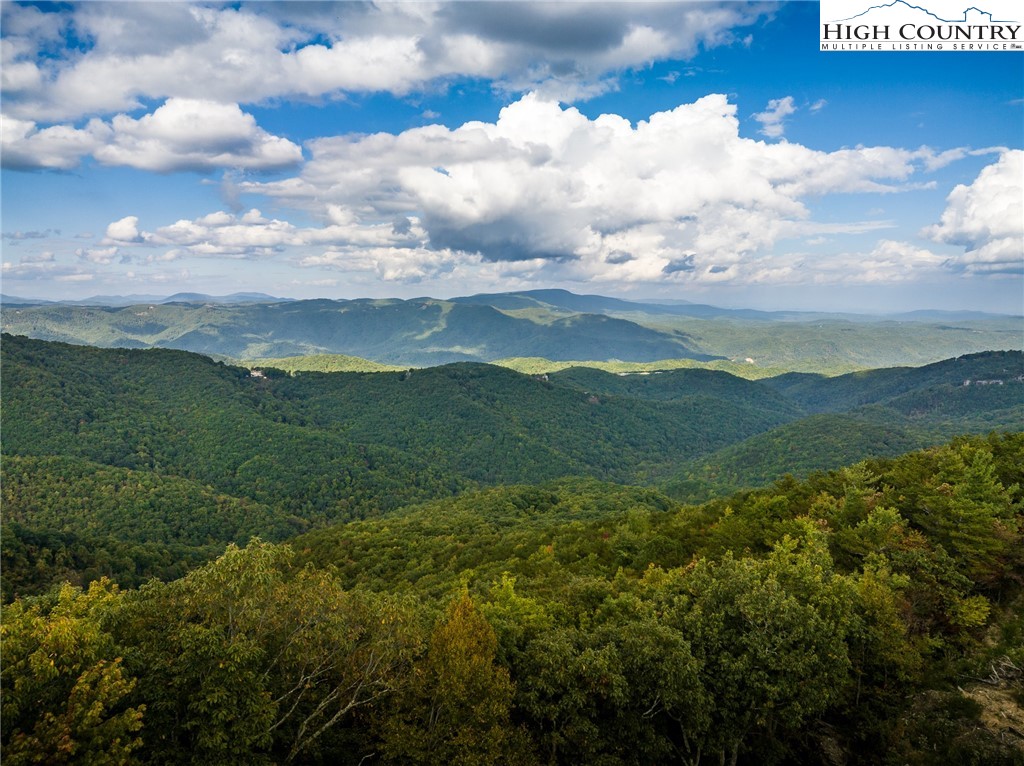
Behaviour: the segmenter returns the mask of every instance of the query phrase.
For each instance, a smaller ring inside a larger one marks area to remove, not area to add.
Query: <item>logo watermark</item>
[[[939,51],[976,52],[985,51],[1024,52],[1024,6],[1015,0],[820,0],[820,51]]]

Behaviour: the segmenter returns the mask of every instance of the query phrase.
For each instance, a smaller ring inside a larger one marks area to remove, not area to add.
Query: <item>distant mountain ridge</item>
[[[385,363],[424,366],[462,361],[489,361],[506,357],[537,356],[560,359],[573,352],[586,358],[643,361],[664,358],[711,360],[720,357],[695,349],[684,332],[664,332],[601,313],[566,313],[543,322],[510,315],[486,303],[443,301],[425,298],[402,301],[363,299],[345,301],[317,300],[219,304],[196,301],[179,301],[126,306],[82,306],[56,305],[3,307],[3,330],[42,339],[111,347],[166,347],[238,358],[273,357],[328,353],[349,354]]]
[[[169,296],[145,295],[139,294],[122,296],[116,295],[99,295],[84,299],[56,301],[24,298],[0,294],[0,304],[39,305],[117,306],[128,306],[144,304],[162,304],[179,302],[188,303],[217,303],[224,304],[247,303],[284,302],[294,300],[289,298],[279,298],[260,292],[238,292],[223,296],[214,296],[198,293],[179,293]]]
[[[731,309],[683,301],[678,303],[657,303],[627,300],[596,295],[582,295],[559,289],[543,289],[508,293],[482,294],[451,299],[452,302],[486,305],[501,309],[545,308],[580,313],[629,313],[636,312],[705,318],[716,317],[734,317],[748,319],[777,319],[815,312],[765,311],[746,309]]]
[[[563,289],[535,289],[500,293],[485,293],[441,299],[425,296],[408,300],[484,305],[506,310],[513,310],[543,307],[577,313],[624,313],[635,312],[700,317],[720,317],[729,316],[753,319],[775,320],[785,318],[843,317],[850,319],[876,320],[880,319],[933,320],[977,319],[1019,316],[973,310],[922,309],[882,314],[807,310],[729,308],[679,299],[627,299],[591,294],[579,294]],[[303,299],[275,296],[260,292],[238,292],[221,296],[199,293],[182,292],[167,296],[151,294],[98,295],[82,299],[39,299],[0,294],[0,303],[28,305],[116,306],[121,307],[145,304],[190,303],[228,304],[245,303],[276,303],[314,301],[350,302],[355,301],[398,301],[403,299],[337,299],[325,298]]]
[[[596,295],[579,295],[563,290],[532,290],[441,299],[289,300],[251,292],[219,297],[184,292],[164,298],[99,296],[90,302],[40,303],[5,297],[0,309],[3,331],[35,338],[106,347],[166,347],[237,359],[248,359],[337,354],[359,357],[382,364],[419,367],[463,361],[491,362],[511,358],[647,363],[662,360],[728,361],[785,369],[841,371],[905,364],[922,364],[958,354],[1019,347],[1020,326],[1016,318],[972,312],[916,312],[888,317],[810,312],[772,312],[722,308],[696,303],[646,303]]]

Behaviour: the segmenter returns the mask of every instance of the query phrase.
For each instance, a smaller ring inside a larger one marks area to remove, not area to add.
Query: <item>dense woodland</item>
[[[253,374],[185,352],[91,349],[3,336],[2,742],[4,763],[217,764],[720,764],[1024,764],[1024,544],[1024,446],[1020,352],[983,354],[924,367],[838,377],[790,376],[755,383],[704,369],[625,377],[580,368],[538,377],[481,365],[458,365],[399,373]],[[846,466],[828,472],[812,456],[837,451]]]

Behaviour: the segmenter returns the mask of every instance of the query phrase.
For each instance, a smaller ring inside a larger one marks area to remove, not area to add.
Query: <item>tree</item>
[[[253,541],[245,549],[230,546],[222,557],[176,582],[150,584],[131,596],[117,622],[116,633],[132,650],[125,658],[139,677],[139,694],[149,702],[149,733],[145,753],[154,762],[248,764],[271,760],[290,762],[315,750],[323,737],[360,709],[392,692],[406,653],[406,611],[392,598],[345,592],[330,571],[295,570],[291,548]]]
[[[997,579],[1004,571],[1005,557],[1018,538],[1013,497],[1016,487],[1004,488],[996,475],[992,453],[987,449],[966,444],[957,449],[948,449],[941,460],[934,490],[922,504],[921,526],[956,558],[964,563],[973,579],[987,581]]]
[[[514,688],[507,670],[495,663],[497,641],[494,631],[467,593],[463,592],[449,606],[445,615],[434,627],[425,657],[414,666],[412,676],[396,698],[394,706],[386,713],[381,725],[384,753],[390,761],[412,764],[451,764],[455,766],[486,766],[490,764],[528,762],[526,738],[510,724],[510,712]]]
[[[547,763],[647,764],[673,761],[679,756],[678,743],[704,726],[704,693],[699,681],[697,663],[680,631],[662,622],[651,595],[658,587],[648,582],[639,594],[625,580],[615,583],[629,590],[623,592],[582,579],[567,593],[560,594],[565,601],[550,606],[562,616],[559,624],[532,630],[528,641],[515,652],[514,674],[517,681],[517,708],[525,715]],[[586,588],[596,592],[601,601],[591,605],[581,592]]]
[[[110,636],[100,626],[100,614],[115,607],[121,596],[107,580],[94,583],[87,593],[64,584],[51,607],[39,600],[30,604],[20,600],[5,608],[0,634],[3,640],[2,697],[2,739],[5,764],[87,764],[91,766],[123,766],[134,762],[133,752],[139,748],[144,705],[127,706],[124,702],[136,683],[125,671]]]
[[[768,761],[782,731],[794,731],[836,699],[847,680],[850,666],[845,638],[851,624],[849,583],[834,573],[825,545],[812,530],[802,543],[786,536],[765,559],[737,559],[729,552],[718,563],[700,559],[692,569],[677,574],[682,597],[674,607],[675,617],[701,667],[700,678],[709,695],[711,726],[700,745],[702,752],[717,752],[734,765],[742,748],[754,737],[760,738],[759,757]]]

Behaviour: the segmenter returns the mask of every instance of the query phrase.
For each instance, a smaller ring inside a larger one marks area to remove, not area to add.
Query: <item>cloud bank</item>
[[[325,217],[328,205],[362,226],[403,215],[414,217],[424,233],[423,247],[472,254],[493,262],[539,260],[558,264],[560,273],[582,279],[650,281],[666,277],[720,282],[740,276],[750,255],[770,248],[783,237],[814,234],[805,199],[840,192],[894,192],[935,155],[929,151],[874,147],[819,152],[797,144],[767,143],[740,136],[735,106],[723,95],[710,95],[634,125],[620,116],[608,114],[592,119],[533,93],[503,109],[495,123],[471,122],[453,130],[435,125],[393,134],[323,138],[307,144],[312,156],[299,176],[271,183],[247,182],[243,191],[271,196],[281,202]]]
[[[820,200],[839,195],[884,195],[955,183],[951,174],[926,175],[993,149],[862,146],[823,151],[786,141],[787,126],[801,118],[823,122],[840,103],[782,92],[759,95],[749,137],[741,135],[735,99],[714,93],[635,123],[613,113],[590,118],[568,104],[629,86],[629,76],[661,60],[681,63],[662,79],[670,83],[701,71],[685,63],[700,51],[749,41],[776,6],[762,3],[246,3],[226,5],[90,2],[1,6],[2,164],[11,169],[89,173],[90,166],[127,167],[151,173],[219,172],[226,212],[142,222],[141,208],[114,211],[104,237],[65,245],[70,266],[48,249],[3,264],[8,277],[81,280],[128,263],[156,272],[152,264],[189,258],[282,260],[321,278],[328,271],[402,282],[436,279],[514,284],[599,282],[628,289],[639,284],[677,285],[878,284],[913,280],[921,275],[994,275],[1021,272],[1023,152],[1005,150],[971,182],[958,185],[932,214],[916,209],[906,230],[877,239],[868,235],[897,227],[882,210]],[[278,110],[379,93],[403,98],[426,121],[439,117],[416,99],[483,81],[508,105],[494,121],[419,127],[400,132],[322,136],[301,146],[258,125],[256,105]]]
[[[239,104],[276,99],[336,98],[348,93],[387,92],[399,96],[451,78],[488,78],[497,88],[518,92],[535,89],[568,100],[608,90],[615,74],[668,58],[689,58],[700,49],[733,43],[735,30],[764,18],[775,7],[769,3],[736,4],[731,2],[622,4],[487,2],[441,3],[252,3],[220,8],[178,3],[87,3],[45,9],[4,4],[3,91],[6,114],[36,124],[137,110],[147,100],[181,98]]]
[[[274,170],[296,165],[303,159],[300,147],[288,140],[271,135],[259,128],[253,116],[242,111],[237,105],[185,98],[171,98],[153,112],[136,119],[123,114],[115,116],[109,123],[94,118],[84,127],[56,126],[40,129],[35,123],[8,117],[3,117],[2,153],[4,166],[14,169],[46,169],[69,170],[77,167],[84,156],[91,155],[102,164],[160,172],[193,170],[202,172],[220,168],[255,170]]]
[[[992,251],[1009,252],[1014,234],[1009,187],[1020,184],[1019,152],[1006,152],[969,187],[957,187],[941,224],[927,233],[934,241],[968,246],[964,259],[952,259],[911,243],[883,239],[870,252],[849,252],[822,259],[806,253],[776,253],[780,241],[824,235],[861,234],[893,226],[888,221],[815,222],[807,203],[824,195],[855,192],[892,193],[914,187],[913,177],[965,153],[866,146],[823,153],[798,144],[766,142],[740,136],[736,107],[723,95],[710,95],[635,124],[609,113],[593,119],[536,94],[528,94],[502,110],[495,123],[469,122],[453,130],[436,124],[398,133],[329,137],[307,143],[311,156],[297,176],[270,182],[246,181],[237,185],[240,193],[262,195],[321,220],[321,226],[300,227],[253,210],[243,215],[220,212],[141,233],[133,216],[111,223],[103,245],[142,245],[165,248],[159,258],[202,257],[267,258],[287,251],[298,266],[375,274],[386,280],[413,280],[453,273],[461,266],[492,264],[502,274],[529,272],[542,278],[581,282],[788,283],[903,280],[922,271],[969,267]],[[998,195],[1002,207],[986,204]]]

